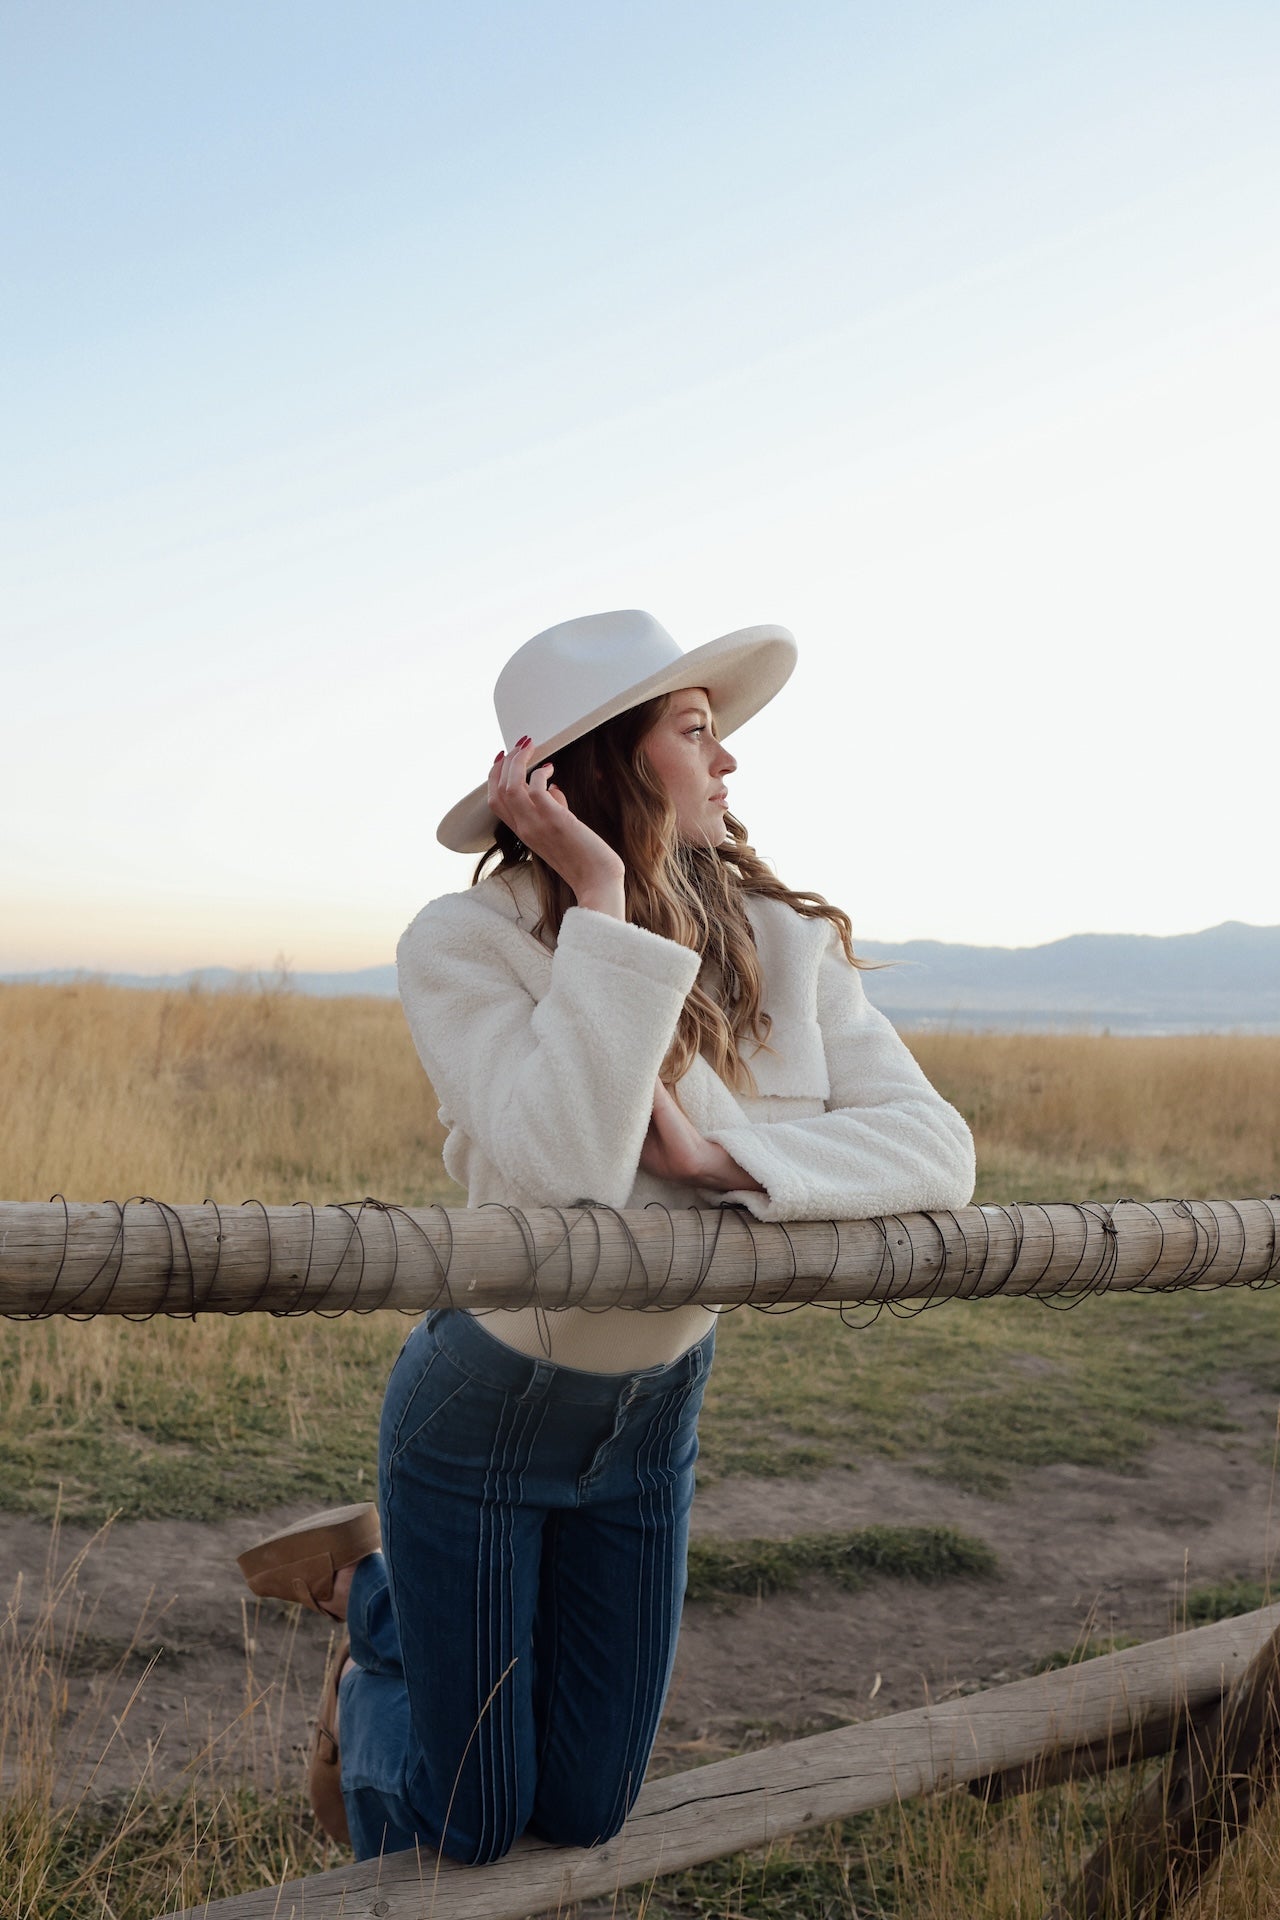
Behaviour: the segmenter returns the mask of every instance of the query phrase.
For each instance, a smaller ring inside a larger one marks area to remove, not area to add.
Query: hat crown
[[[705,688],[714,711],[721,740],[753,716],[785,683],[795,663],[795,641],[787,629],[771,624],[739,629],[685,652],[650,614],[632,609],[581,617],[542,631],[518,649],[499,674],[494,697],[499,725],[508,751],[526,731],[540,760],[553,758],[564,747],[631,708],[683,688]],[[487,780],[456,804],[440,823],[436,834],[442,845],[461,852],[481,852],[491,844],[498,824],[489,808]]]
[[[650,613],[632,609],[578,617],[542,631],[523,644],[502,669],[494,689],[495,709],[505,748],[513,749],[516,739],[527,732],[537,746],[545,745],[579,721],[581,715],[599,712],[631,688],[658,674],[684,656],[673,638]]]

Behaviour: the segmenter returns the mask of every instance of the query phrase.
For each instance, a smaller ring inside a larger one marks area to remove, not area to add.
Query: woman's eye
[[[691,736],[698,735],[705,731],[705,726],[699,725],[688,730]]]

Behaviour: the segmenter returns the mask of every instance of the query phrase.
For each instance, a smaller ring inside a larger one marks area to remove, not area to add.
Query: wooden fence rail
[[[150,1199],[88,1204],[0,1202],[0,1315],[357,1311],[385,1308],[563,1306],[589,1302],[593,1307],[923,1301],[932,1299],[1261,1284],[1280,1280],[1280,1195],[1269,1198],[982,1206],[864,1220],[762,1224],[738,1209],[412,1208],[368,1200],[341,1206],[171,1205]]]
[[[969,1696],[843,1728],[652,1782],[643,1789],[631,1817],[615,1839],[596,1849],[559,1849],[524,1839],[502,1860],[486,1868],[463,1868],[429,1854],[400,1853],[201,1906],[176,1920],[181,1920],[478,1920],[519,1920],[618,1889],[894,1801],[1001,1774],[1055,1754],[1094,1753],[1101,1742],[1111,1747],[1117,1760],[1167,1749],[1186,1716],[1220,1701],[1280,1626],[1280,1604],[1250,1614]]]

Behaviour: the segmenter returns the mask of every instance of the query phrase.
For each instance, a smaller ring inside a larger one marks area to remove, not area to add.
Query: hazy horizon
[[[394,954],[334,967],[307,964],[279,951],[270,961],[195,962],[179,967],[148,968],[99,965],[86,962],[64,961],[28,968],[6,967],[0,961],[0,981],[59,975],[90,978],[119,975],[148,979],[184,978],[189,975],[228,973],[243,978],[308,975],[360,975],[394,967]],[[1019,944],[1015,943],[941,941],[938,936],[922,934],[889,941],[855,929],[855,942],[863,952],[937,944],[1013,953],[1031,953],[1064,940],[1091,939],[1131,939],[1180,940],[1237,927],[1247,932],[1280,932],[1280,921],[1273,925],[1230,920],[1172,935],[1145,935],[1130,929],[1083,928],[1045,942]]]

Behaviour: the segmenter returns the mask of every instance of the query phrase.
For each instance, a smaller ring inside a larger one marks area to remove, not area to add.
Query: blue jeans
[[[391,1373],[380,1426],[380,1491],[384,1552],[359,1563],[347,1613],[354,1662],[339,1690],[342,1783],[355,1852],[362,1859],[420,1844],[471,1865],[496,1860],[525,1830],[556,1844],[593,1845],[617,1833],[640,1790],[669,1680],[682,1608],[699,1414],[715,1333],[669,1365],[626,1374],[595,1374],[532,1360],[500,1343],[465,1311],[437,1310],[412,1331]]]

